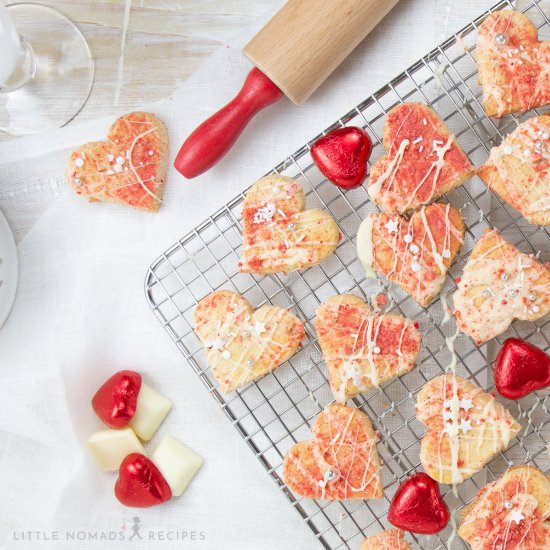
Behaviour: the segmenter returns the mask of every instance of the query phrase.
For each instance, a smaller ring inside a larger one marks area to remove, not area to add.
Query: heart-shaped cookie
[[[440,493],[438,484],[425,473],[419,472],[406,479],[398,488],[390,505],[387,518],[392,525],[411,532],[425,534],[432,534],[440,531],[446,527],[449,519],[449,510]]]
[[[424,385],[417,398],[416,409],[417,419],[426,425],[429,430],[423,437],[421,442],[420,459],[427,474],[440,483],[460,483],[478,472],[501,451],[507,448],[512,438],[516,436],[521,427],[510,414],[494,397],[464,378],[451,374],[446,374],[433,379]]]
[[[479,177],[504,200],[520,212],[530,222],[537,225],[550,225],[550,114],[532,118],[521,124],[503,140],[499,147],[492,147],[488,161],[476,171]]]
[[[374,313],[366,302],[355,296],[348,294],[332,297],[318,307],[315,325],[318,338],[327,367],[331,388],[337,401],[343,403],[349,398],[407,372],[413,368],[421,345],[422,335],[413,321],[398,315]]]
[[[222,391],[228,393],[271,372],[292,356],[296,351],[304,336],[304,327],[302,322],[286,309],[269,305],[265,305],[254,311],[250,303],[237,293],[229,291],[218,291],[208,295],[200,301],[195,311],[195,331],[203,346],[209,363]]]
[[[361,550],[411,550],[411,548],[407,541],[405,540],[403,531],[396,529],[387,530],[368,537],[362,542]]]
[[[509,399],[519,399],[534,391],[543,389],[550,385],[550,356],[540,349],[526,341],[516,338],[508,338],[503,344],[497,355],[494,370],[494,378],[496,387],[499,393]]]
[[[164,123],[151,113],[141,112],[131,112],[116,120],[109,131],[107,141],[87,143],[72,153],[67,166],[67,180],[77,194],[87,198],[90,202],[101,201],[114,202],[149,211],[156,211],[160,208],[165,183],[168,152],[168,135]]]
[[[476,497],[463,511],[458,531],[459,535],[470,544],[471,550],[550,550],[550,477],[537,468],[529,465],[524,465],[511,468],[496,481],[482,488]]]
[[[387,154],[376,161],[371,169],[368,192],[372,200],[389,214],[398,213],[402,214],[431,202],[472,177],[474,170],[467,157],[454,136],[441,119],[432,109],[421,103],[404,103],[391,110],[386,117],[383,132],[383,144]]]
[[[483,105],[487,115],[498,117],[511,112],[521,112],[546,105],[550,102],[550,41],[539,42],[537,27],[527,16],[515,10],[502,10],[490,14],[480,26],[477,40],[476,57],[480,83],[483,89]]]
[[[121,428],[127,425],[135,415],[138,395],[140,391],[142,382],[141,375],[134,371],[124,370],[116,373],[107,380],[98,390],[92,398],[92,406],[94,411],[101,420],[109,427],[115,429]]]
[[[366,175],[367,161],[370,156],[372,148],[372,143],[369,136],[361,127],[345,127],[333,130],[326,135],[320,138],[312,145],[310,150],[312,158],[319,169],[332,183],[343,189],[352,189],[361,185]]]
[[[132,453],[125,458],[120,466],[119,475],[114,488],[116,498],[123,504],[130,507],[149,507],[157,505],[170,499],[172,495],[171,489],[159,470],[151,460],[143,454],[137,453]]]
[[[379,458],[376,446],[378,438],[367,415],[355,408],[344,405],[332,404],[327,407],[317,418],[312,428],[312,439],[295,445],[284,455],[283,474],[285,482],[296,494],[308,498],[334,500],[382,498],[383,494]]]
[[[505,331],[514,319],[534,321],[546,315],[550,310],[550,266],[536,261],[534,256],[521,253],[512,245],[505,241],[497,230],[488,230],[476,244],[465,267],[453,299],[457,323],[461,331],[469,335],[479,344],[483,343]]]
[[[339,229],[333,218],[327,212],[317,209],[305,210],[305,194],[298,182],[287,177],[276,175],[260,178],[249,190],[243,203],[243,243],[242,258],[238,265],[241,272],[266,273],[288,272],[317,264],[334,252],[338,244],[340,236]]]
[[[435,203],[416,211],[408,221],[396,215],[380,214],[371,214],[362,222],[357,235],[357,249],[359,257],[365,268],[368,276],[374,276],[373,269],[379,271],[388,279],[399,285],[425,308],[440,291],[447,272],[463,242],[465,227],[459,211],[447,204]]]

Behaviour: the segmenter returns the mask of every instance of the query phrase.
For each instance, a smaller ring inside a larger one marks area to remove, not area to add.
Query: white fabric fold
[[[16,234],[20,263],[20,283],[14,309],[0,335],[0,487],[0,548],[13,549],[164,548],[264,550],[295,548],[314,550],[320,545],[258,462],[149,311],[142,291],[146,268],[162,251],[316,134],[435,46],[438,41],[460,28],[492,4],[493,0],[436,1],[432,0],[403,0],[304,106],[295,106],[285,99],[257,116],[225,159],[205,175],[187,182],[170,167],[164,203],[158,214],[148,214],[109,204],[90,204],[73,194],[64,181],[65,162],[71,149],[85,142],[105,137],[112,119],[72,124],[58,131],[0,144],[0,205]],[[156,508],[133,510],[122,507],[112,494],[116,475],[100,473],[84,450],[86,438],[102,426],[90,407],[91,394],[112,372],[125,368],[141,371],[145,381],[172,400],[175,406],[147,449],[151,453],[162,436],[171,433],[205,458],[205,465],[184,495]],[[185,135],[236,94],[251,66],[238,49],[254,34],[252,29],[215,53],[164,102],[135,108],[151,110],[168,124],[172,161]],[[128,541],[134,516],[142,523],[141,534],[157,533],[155,541]],[[87,540],[93,533],[123,533],[124,541]],[[183,540],[157,540],[161,533],[188,533]],[[19,540],[22,532],[39,531],[41,539]],[[203,532],[206,540],[191,540],[191,532]],[[70,533],[84,533],[85,540],[72,540]],[[41,540],[56,532],[59,540]]]

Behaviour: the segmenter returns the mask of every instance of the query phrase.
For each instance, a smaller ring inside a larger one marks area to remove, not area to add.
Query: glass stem
[[[0,93],[9,93],[17,90],[28,84],[35,77],[37,68],[36,57],[31,45],[22,38],[21,37],[20,50],[21,48],[19,62],[17,67],[12,75],[6,83],[0,86]]]

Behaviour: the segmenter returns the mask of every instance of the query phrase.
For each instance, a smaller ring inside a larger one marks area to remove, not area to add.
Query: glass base
[[[23,40],[30,45],[34,53],[35,73],[32,80],[16,91],[0,93],[0,132],[16,136],[38,133],[66,125],[81,111],[90,94],[94,76],[94,62],[87,42],[82,33],[73,22],[60,12],[47,6],[31,3],[22,3],[7,6],[8,11],[13,18],[17,29]]]

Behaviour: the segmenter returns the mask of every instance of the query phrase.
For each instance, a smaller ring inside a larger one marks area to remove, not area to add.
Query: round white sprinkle
[[[73,180],[75,184],[79,184],[81,183],[81,179],[77,177],[78,178],[74,178],[74,180]]]
[[[532,307],[532,311],[535,313],[539,312],[540,309],[539,306],[535,305]]]
[[[542,141],[537,141],[535,144],[535,149],[539,150],[540,151],[544,149],[544,142]]]
[[[523,154],[525,157],[529,157],[531,153],[531,151],[527,149],[526,148],[523,152]]]
[[[503,273],[501,276],[501,278],[503,281],[507,281],[509,277],[508,276],[506,273]]]
[[[122,169],[121,165],[117,164],[115,164],[113,168],[114,172],[118,172],[117,173],[122,171]]]
[[[443,258],[449,258],[451,257],[451,253],[450,250],[446,249],[445,249],[442,254]]]
[[[411,264],[411,268],[413,272],[417,272],[420,271],[420,265],[418,263],[414,262]]]
[[[413,239],[412,235],[408,234],[407,233],[404,237],[404,242],[407,243],[411,243]]]
[[[112,162],[114,160],[114,156],[113,154],[109,154],[108,157],[109,162]]]
[[[82,158],[78,157],[77,157],[74,162],[74,164],[78,167],[82,167],[84,164],[84,160]]]
[[[519,292],[515,289],[511,289],[508,293],[510,297],[516,297],[518,293]]]
[[[482,292],[482,296],[487,298],[488,297],[489,297],[491,293],[490,292],[490,291],[486,289]]]
[[[293,222],[289,224],[288,227],[290,230],[294,230],[296,227],[296,223]]]
[[[246,362],[246,363],[248,367],[252,367],[253,365],[254,364],[252,359],[248,359]]]
[[[511,154],[513,152],[513,148],[509,145],[507,145],[503,148],[503,152],[506,154]]]
[[[114,174],[114,171],[112,169],[108,169],[110,170],[107,170],[107,174],[110,175]]]
[[[378,354],[382,351],[381,350],[379,346],[375,346],[377,347],[374,347],[373,352],[374,350],[374,353]]]
[[[222,353],[222,358],[227,360],[231,358],[231,354],[228,350],[224,350]]]
[[[416,244],[412,244],[410,247],[410,252],[413,254],[417,254],[419,252],[419,248]]]
[[[125,162],[125,158],[121,156],[118,156],[116,159],[116,164],[119,165],[123,165]]]
[[[505,502],[504,500],[504,508],[508,509],[512,508],[512,503],[510,501],[506,500]]]
[[[495,42],[498,44],[502,45],[507,43],[508,42],[508,38],[506,34],[502,33],[498,33],[495,37]]]
[[[528,296],[529,300],[533,301],[536,300],[536,294],[533,292],[531,292]]]
[[[148,152],[149,156],[153,156],[154,152],[151,150]]]

